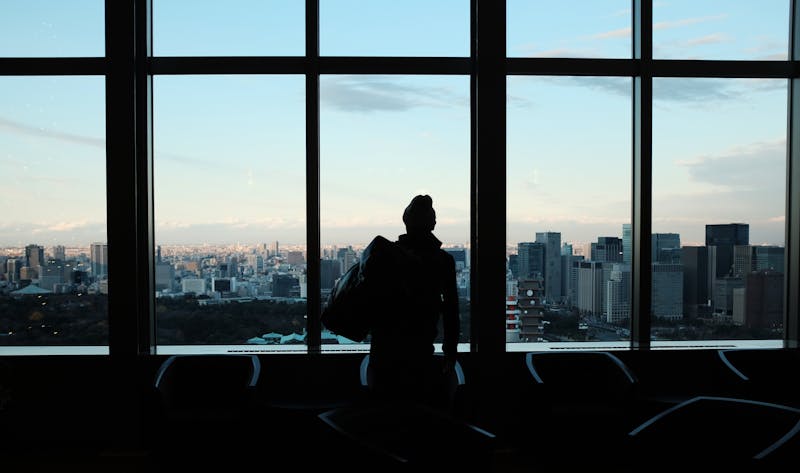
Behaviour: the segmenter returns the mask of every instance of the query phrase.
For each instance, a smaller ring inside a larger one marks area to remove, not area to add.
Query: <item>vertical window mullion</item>
[[[651,250],[652,198],[652,13],[652,2],[648,0],[633,0],[633,56],[639,63],[639,74],[634,77],[633,95],[633,182],[632,209],[631,328],[631,348],[646,350],[650,348],[652,272]]]
[[[138,336],[137,307],[143,296],[137,282],[136,270],[137,264],[136,252],[130,250],[137,248],[137,227],[131,232],[131,222],[137,222],[136,194],[135,117],[134,88],[135,84],[134,57],[134,2],[105,1],[106,54],[108,72],[106,79],[106,195],[107,202],[109,295],[109,351],[113,359],[126,360],[135,356],[138,351]],[[137,303],[130,304],[132,297]]]
[[[319,86],[320,81],[319,70],[319,0],[306,0],[306,137],[306,224],[307,272],[306,276],[307,290],[307,348],[310,353],[319,353],[321,349],[321,282],[320,191],[320,173],[319,144],[320,126]]]
[[[789,58],[792,64],[792,75],[789,80],[788,95],[787,177],[786,188],[785,260],[784,297],[784,348],[800,348],[800,294],[797,290],[800,286],[800,224],[800,77],[798,77],[798,62],[800,58],[800,7],[798,0],[791,0]]]
[[[477,339],[472,345],[481,355],[481,363],[487,363],[487,370],[491,368],[490,360],[494,355],[503,353],[505,349],[505,292],[506,160],[506,2],[476,0],[474,4],[477,25],[476,68],[477,117],[475,130],[477,151],[473,192],[476,196],[476,205],[473,216],[476,233],[473,237],[475,242],[471,309],[473,313],[473,325],[477,328],[473,332]]]
[[[155,269],[154,252],[154,245],[153,164],[153,128],[152,115],[153,111],[152,88],[153,78],[147,66],[152,53],[152,0],[135,0],[135,78],[136,146],[137,228],[137,271],[138,283],[137,287],[141,288],[137,304],[142,308],[137,311],[138,325],[138,346],[139,354],[155,354],[157,349],[156,330],[154,273]]]

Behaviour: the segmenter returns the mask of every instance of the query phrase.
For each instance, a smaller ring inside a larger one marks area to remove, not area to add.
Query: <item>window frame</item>
[[[306,237],[308,268],[308,354],[321,352],[320,294],[319,87],[321,74],[468,75],[470,79],[471,167],[470,237],[471,253],[471,351],[489,356],[505,353],[505,235],[506,215],[506,162],[495,158],[506,154],[506,79],[510,76],[608,76],[629,77],[633,80],[632,281],[631,350],[651,350],[650,323],[652,274],[650,268],[652,189],[652,81],[661,77],[712,78],[775,78],[788,80],[787,152],[783,347],[800,347],[800,192],[800,55],[800,0],[790,1],[789,56],[787,60],[679,60],[653,59],[652,0],[631,0],[632,52],[630,59],[532,58],[507,57],[506,45],[506,2],[470,0],[470,57],[324,57],[319,55],[319,0],[305,0],[305,55],[288,57],[152,57],[152,0],[105,0],[105,57],[34,58],[0,58],[0,76],[90,75],[106,77],[106,166],[108,215],[109,273],[114,275],[109,288],[109,349],[112,357],[125,358],[157,353],[154,296],[154,240],[152,166],[152,83],[154,75],[181,74],[303,74],[306,82]]]

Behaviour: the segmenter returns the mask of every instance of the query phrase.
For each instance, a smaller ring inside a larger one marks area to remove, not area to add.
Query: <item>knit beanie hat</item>
[[[429,232],[434,229],[436,222],[435,212],[432,206],[432,198],[428,195],[418,195],[413,198],[411,202],[406,208],[403,214],[403,221],[407,228],[407,231],[424,231]]]

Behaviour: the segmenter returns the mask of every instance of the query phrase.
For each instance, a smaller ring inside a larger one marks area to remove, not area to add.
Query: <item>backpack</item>
[[[335,334],[357,342],[365,340],[372,326],[373,312],[378,303],[389,288],[391,276],[398,258],[400,249],[396,244],[379,235],[375,237],[365,249],[359,261],[353,265],[338,279],[331,292],[326,305],[321,314],[322,324]]]

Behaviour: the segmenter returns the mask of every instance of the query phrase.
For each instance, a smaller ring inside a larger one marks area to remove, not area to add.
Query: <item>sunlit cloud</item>
[[[707,35],[701,37],[695,38],[685,41],[684,45],[687,47],[692,47],[711,44],[715,44],[720,43],[729,42],[733,40],[730,36],[722,33],[715,33]]]
[[[653,24],[653,30],[667,30],[710,21],[722,20],[728,16],[723,14],[711,16],[688,18],[677,20],[657,22]],[[631,37],[632,31],[632,27],[625,27],[603,32],[592,35],[589,39],[598,40]]]
[[[785,177],[786,143],[784,138],[768,142],[758,142],[729,148],[715,155],[698,156],[688,160],[676,160],[677,165],[687,168],[690,177],[693,181],[716,185],[732,189],[749,189],[769,192],[776,189],[780,191]]]
[[[77,144],[101,148],[105,148],[105,139],[83,135],[63,132],[35,126],[12,120],[0,117],[0,132],[7,132],[21,135],[55,140],[68,143]]]

